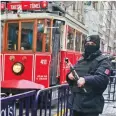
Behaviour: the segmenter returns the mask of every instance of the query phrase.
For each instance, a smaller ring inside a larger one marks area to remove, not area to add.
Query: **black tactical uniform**
[[[69,100],[69,108],[72,108],[74,111],[74,116],[76,116],[76,112],[77,114],[77,116],[97,116],[101,113],[102,113],[103,108],[104,104],[104,99],[102,95],[102,94],[106,88],[108,83],[108,79],[110,74],[110,69],[111,65],[109,61],[106,57],[102,55],[99,49],[100,41],[100,40],[99,36],[95,35],[94,36],[90,36],[90,41],[94,41],[95,44],[96,42],[97,48],[93,50],[95,50],[95,52],[91,51],[93,52],[91,54],[87,56],[88,52],[86,52],[86,47],[85,50],[85,55],[83,59],[79,60],[77,64],[74,67],[79,76],[85,78],[85,83],[84,87],[87,91],[87,93],[84,92],[82,88],[80,88],[77,86],[77,82],[74,80],[70,80],[68,77],[69,72],[67,75],[67,81],[69,84],[72,92],[71,96]],[[97,43],[96,41],[97,39]]]

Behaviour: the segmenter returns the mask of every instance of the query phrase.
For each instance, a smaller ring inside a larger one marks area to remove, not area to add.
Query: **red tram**
[[[44,3],[38,2],[32,2],[26,3],[28,6],[27,8],[23,7],[24,3],[18,2],[12,3],[7,3],[6,7],[8,8],[7,14],[5,13],[2,14],[1,17],[3,28],[2,44],[1,61],[2,82],[1,86],[4,90],[4,88],[8,88],[10,89],[12,85],[15,89],[15,83],[17,83],[22,80],[23,84],[22,83],[21,88],[27,88],[27,82],[32,82],[40,85],[40,89],[42,85],[46,87],[46,88],[58,84],[62,84],[66,83],[66,79],[65,79],[68,68],[66,66],[64,61],[65,57],[69,58],[72,64],[73,64],[80,58],[83,48],[83,41],[87,34],[87,31],[84,25],[75,19],[65,12],[61,11],[59,11],[58,7],[57,9],[52,4],[52,11],[49,11],[49,7],[51,3],[45,2]],[[22,8],[22,9],[21,13],[17,13],[17,8]]]

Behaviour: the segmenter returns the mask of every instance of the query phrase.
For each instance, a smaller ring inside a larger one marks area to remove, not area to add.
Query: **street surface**
[[[115,101],[113,101],[105,102],[105,104],[103,112],[100,116],[116,116],[116,98],[115,96]],[[108,96],[104,95],[104,99],[105,98]],[[111,98],[112,100],[112,96],[111,94]],[[115,95],[116,97],[116,92]],[[106,89],[106,91],[107,91],[107,90]]]
[[[116,100],[115,102],[107,103],[105,103],[104,110],[102,114],[102,115],[99,116],[116,116]]]

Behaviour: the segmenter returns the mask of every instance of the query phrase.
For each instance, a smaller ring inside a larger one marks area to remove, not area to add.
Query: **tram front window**
[[[9,23],[8,26],[8,50],[18,50],[18,30],[19,26],[18,23]]]
[[[41,23],[43,22],[38,22],[37,31],[37,46],[36,50],[40,52],[42,52],[42,40],[44,36],[44,24]]]
[[[33,36],[33,23],[31,22],[23,22],[21,28],[22,26],[21,35],[21,50],[32,50]]]
[[[37,30],[37,38],[36,47],[36,51],[41,52],[49,52],[50,50],[50,32],[51,28],[49,28],[50,26],[50,20],[48,19],[44,19],[46,20],[40,20],[38,21]]]

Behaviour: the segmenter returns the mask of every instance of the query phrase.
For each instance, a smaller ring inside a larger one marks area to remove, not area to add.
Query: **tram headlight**
[[[23,73],[24,69],[24,65],[21,63],[18,62],[14,63],[14,64],[12,68],[13,73],[17,75],[19,75]]]

